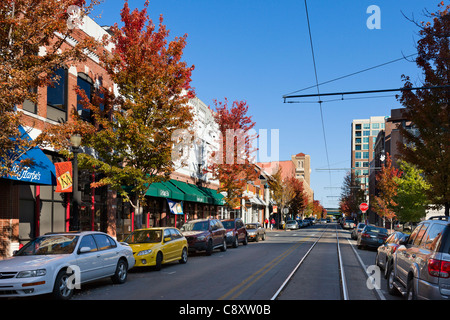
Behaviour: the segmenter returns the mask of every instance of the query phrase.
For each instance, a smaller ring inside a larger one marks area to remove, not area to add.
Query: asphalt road
[[[280,300],[343,300],[343,280],[341,275],[337,251],[337,237],[339,241],[348,300],[390,300],[399,298],[390,296],[385,290],[386,284],[382,276],[378,279],[381,289],[372,289],[367,283],[368,276],[365,270],[374,264],[376,250],[358,250],[350,238],[350,232],[342,229],[337,225],[332,223],[327,225],[317,225],[298,230],[288,231],[280,230],[268,231],[266,241],[250,242],[247,246],[241,245],[237,248],[230,248],[225,252],[216,251],[210,256],[200,253],[190,255],[186,265],[175,263],[164,265],[161,271],[156,271],[151,268],[131,270],[126,283],[122,285],[114,285],[107,279],[84,285],[74,296],[73,300],[178,300],[191,301],[214,300],[269,300],[273,298]],[[318,240],[319,240],[287,284],[280,291],[280,288],[311,247]]]

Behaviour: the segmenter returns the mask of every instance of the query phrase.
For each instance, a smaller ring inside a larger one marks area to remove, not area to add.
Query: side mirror
[[[80,254],[90,252],[91,250],[91,248],[89,247],[83,247],[79,249],[79,252]]]
[[[171,241],[171,237],[165,237],[164,240],[164,242],[167,242]]]

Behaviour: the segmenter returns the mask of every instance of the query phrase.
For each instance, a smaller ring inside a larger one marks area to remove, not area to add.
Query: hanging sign
[[[57,187],[55,191],[55,192],[59,192],[66,193],[72,192],[72,186],[73,182],[72,175],[72,162],[60,162],[55,164],[56,177],[57,183]]]
[[[174,200],[167,199],[170,211],[173,214],[179,215],[183,215],[184,213],[183,214],[182,202],[172,201]]]

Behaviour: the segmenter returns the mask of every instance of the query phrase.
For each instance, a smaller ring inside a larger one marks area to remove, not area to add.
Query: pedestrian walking
[[[275,224],[275,222],[274,218],[272,218],[271,223],[271,229],[272,231]]]
[[[267,228],[269,227],[269,221],[267,217],[264,222],[264,227]]]

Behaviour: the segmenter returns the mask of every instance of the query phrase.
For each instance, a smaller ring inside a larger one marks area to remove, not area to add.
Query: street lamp
[[[71,227],[72,231],[78,231],[80,226],[79,225],[79,205],[81,201],[80,199],[80,195],[78,191],[78,158],[79,148],[81,144],[82,137],[78,134],[75,134],[70,137],[70,139],[72,146],[72,150],[74,155],[73,160],[73,178],[72,201],[72,220],[73,224]]]

